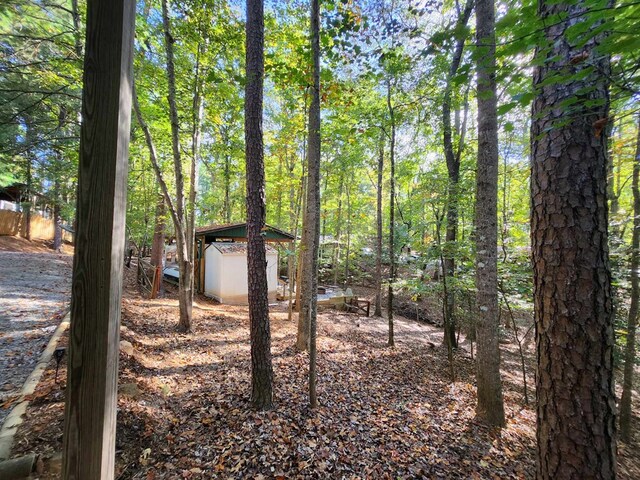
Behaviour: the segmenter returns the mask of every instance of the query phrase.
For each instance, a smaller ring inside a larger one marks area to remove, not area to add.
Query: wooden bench
[[[363,314],[368,318],[370,314],[370,308],[371,302],[368,300],[361,300],[354,296],[352,297],[346,302],[347,310],[351,312],[359,314]]]

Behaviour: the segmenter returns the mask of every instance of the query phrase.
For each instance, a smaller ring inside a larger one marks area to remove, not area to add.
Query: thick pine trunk
[[[478,125],[478,143],[476,205],[476,246],[477,330],[477,416],[491,425],[500,426],[504,425],[505,421],[500,372],[499,326],[497,280],[497,200],[498,160],[497,105],[495,69],[495,13],[494,0],[476,0],[476,23],[478,50],[477,71]]]
[[[252,403],[256,409],[271,409],[273,401],[272,384],[273,380],[267,282],[265,241],[262,232],[265,225],[266,214],[262,118],[263,114],[264,44],[264,8],[262,0],[247,0],[246,45],[245,129],[246,181],[246,191],[248,260],[248,291],[250,326],[252,378]]]
[[[567,27],[584,21],[585,3],[568,4],[541,0],[537,11],[545,27],[545,47],[538,50],[534,80],[537,93],[532,110],[531,149],[532,161],[531,184],[532,208],[531,219],[532,255],[534,270],[534,307],[538,364],[536,384],[537,410],[537,479],[611,479],[616,477],[616,448],[615,399],[613,385],[613,314],[610,267],[608,253],[606,170],[607,132],[602,126],[608,115],[608,86],[609,60],[594,49],[603,37],[599,35],[575,47],[565,37]],[[557,106],[576,99],[581,100],[569,109]],[[565,77],[548,82],[561,71]],[[574,61],[584,55],[588,57],[586,61]]]
[[[620,436],[623,441],[629,443],[631,439],[631,423],[633,382],[636,353],[636,334],[640,295],[640,188],[639,184],[640,170],[640,115],[638,115],[638,132],[635,161],[633,167],[633,181],[632,185],[633,197],[633,226],[631,260],[630,264],[631,274],[631,302],[628,314],[623,381],[623,390],[620,405]]]

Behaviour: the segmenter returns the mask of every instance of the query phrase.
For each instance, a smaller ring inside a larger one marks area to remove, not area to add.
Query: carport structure
[[[217,242],[247,242],[247,224],[243,222],[219,225],[210,225],[197,228],[195,237],[196,255],[194,271],[195,284],[195,288],[198,293],[204,293],[206,265],[206,258],[205,251],[208,245]],[[266,243],[274,243],[278,244],[291,242],[294,240],[294,236],[280,229],[266,224],[263,230],[263,235]]]

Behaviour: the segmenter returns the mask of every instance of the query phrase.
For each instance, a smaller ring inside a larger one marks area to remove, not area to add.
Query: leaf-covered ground
[[[271,412],[254,412],[249,406],[250,376],[247,308],[216,305],[199,299],[195,309],[194,333],[180,336],[173,331],[177,315],[176,301],[165,299],[151,301],[140,298],[130,286],[124,301],[122,339],[133,343],[134,355],[121,354],[117,447],[118,479],[221,478],[440,478],[481,479],[532,478],[534,473],[535,415],[531,408],[523,408],[519,372],[505,371],[505,395],[508,424],[501,432],[488,429],[474,419],[473,364],[467,352],[460,350],[455,357],[457,380],[450,382],[446,352],[440,345],[442,336],[437,328],[401,320],[397,321],[397,347],[386,348],[386,320],[360,317],[328,311],[319,316],[318,387],[320,406],[315,412],[308,408],[306,393],[307,355],[294,350],[296,321],[288,322],[285,309],[277,309],[271,315],[276,404]],[[46,453],[61,451],[63,392],[54,382],[51,368],[36,393],[26,426],[21,429],[14,454],[35,451]],[[621,478],[634,478],[627,470],[637,459],[630,449],[623,451]],[[507,370],[518,363],[506,361]]]

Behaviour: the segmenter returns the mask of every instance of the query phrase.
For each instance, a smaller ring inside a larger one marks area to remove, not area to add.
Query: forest
[[[62,252],[66,232],[73,232],[73,270],[63,389],[53,362],[37,390],[28,430],[19,431],[16,454],[62,452],[62,471],[41,478],[462,478],[640,479],[637,323],[640,298],[640,31],[640,3],[632,0],[210,0],[2,0],[0,10],[0,191],[16,188],[27,240],[39,207],[54,220],[51,251]],[[216,229],[243,228],[248,306],[230,306],[206,293]],[[271,298],[270,255],[276,256],[277,302]],[[166,276],[168,252],[172,252],[175,277]],[[134,394],[120,395],[122,385],[133,386]],[[53,424],[56,435],[37,434]],[[335,296],[349,300],[335,309]],[[137,349],[123,354],[122,342]]]

